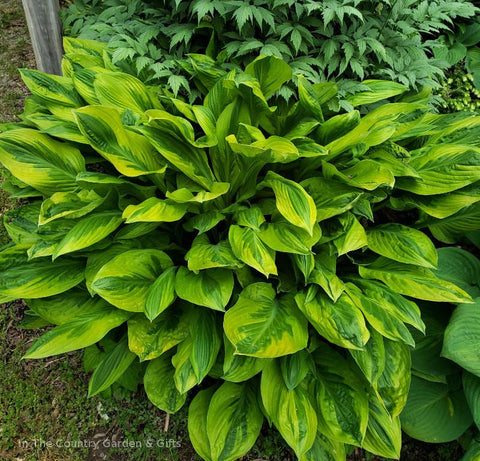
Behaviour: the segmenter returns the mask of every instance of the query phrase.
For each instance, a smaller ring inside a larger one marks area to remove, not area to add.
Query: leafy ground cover
[[[38,335],[14,327],[21,318],[21,304],[6,306],[1,312],[0,322],[0,362],[0,408],[8,408],[0,416],[0,454],[3,459],[67,460],[84,459],[136,459],[191,460],[196,459],[187,439],[185,431],[185,413],[176,414],[167,424],[163,413],[148,403],[142,394],[128,396],[120,395],[112,400],[86,397],[87,376],[82,370],[80,354],[71,354],[65,358],[32,362],[21,362],[21,356]],[[0,64],[6,66],[0,70],[0,82],[5,77],[5,86],[1,88],[2,99],[0,103],[2,121],[11,120],[19,110],[25,91],[17,78],[16,67],[32,66],[25,27],[22,21],[20,2],[0,1],[0,41],[2,48]],[[55,445],[56,440],[136,440],[146,442],[147,438],[166,441],[175,440],[181,443],[181,448],[147,447],[143,445],[137,449],[101,450],[85,450]],[[402,460],[454,460],[460,458],[460,450],[456,444],[439,447],[406,441]],[[278,452],[279,441],[275,439],[262,439],[256,452],[252,453],[249,459],[280,461],[293,459],[290,454]],[[0,202],[1,212],[15,205],[2,198]],[[365,455],[359,450],[350,457],[357,461],[365,459]],[[49,448],[40,445],[40,441],[54,441],[54,446]],[[29,441],[29,445],[18,445],[19,440]],[[14,59],[23,59],[23,61],[10,65]],[[35,438],[39,441],[35,447]]]

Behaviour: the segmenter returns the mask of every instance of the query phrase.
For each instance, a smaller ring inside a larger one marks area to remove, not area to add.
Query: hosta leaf
[[[280,359],[280,367],[283,379],[289,391],[295,389],[304,379],[313,368],[314,365],[310,353],[306,350],[302,350],[297,353],[285,356]]]
[[[129,347],[131,351],[138,355],[140,361],[151,360],[161,355],[188,337],[188,326],[185,321],[183,311],[176,306],[163,312],[152,322],[147,319],[144,315],[137,315],[131,318],[128,323],[128,335]]]
[[[253,388],[248,384],[237,384],[226,382],[214,393],[210,401],[206,420],[207,424],[206,429],[209,442],[212,461],[235,461],[244,455],[251,449],[259,435],[263,422],[263,416]]]
[[[193,241],[191,249],[188,252],[185,257],[188,263],[188,269],[196,273],[201,270],[213,268],[224,267],[234,269],[242,266],[242,264],[234,255],[228,241],[223,240],[216,244],[211,244],[207,236],[202,234]]]
[[[349,351],[355,361],[369,382],[374,386],[385,369],[386,363],[386,355],[384,341],[383,337],[372,328],[370,331],[370,338],[362,350],[358,350],[350,349]]]
[[[91,285],[91,289],[110,303],[119,308],[134,312],[140,312],[144,311],[146,300],[151,286],[161,273],[166,269],[172,265],[172,261],[163,251],[157,250],[129,250],[116,256],[104,265],[101,268],[96,274]]]
[[[103,310],[82,315],[75,320],[58,326],[41,336],[26,353],[24,358],[43,358],[83,348],[94,344],[104,337],[110,330],[117,327],[125,322],[131,314],[106,306]]]
[[[213,200],[227,193],[230,187],[230,183],[224,183],[214,182],[210,192],[204,191],[198,192],[195,196],[188,188],[182,188],[175,191],[166,193],[166,197],[178,203],[184,203],[195,202],[202,203],[208,201]]]
[[[316,221],[316,208],[315,203],[311,196],[307,193],[303,187],[293,181],[284,178],[270,170],[261,184],[272,188],[275,194],[276,200],[276,205],[279,211],[284,217],[288,221],[294,225],[303,228],[311,235],[313,235],[313,228]]]
[[[129,350],[128,345],[127,337],[124,337],[113,350],[106,355],[95,370],[89,382],[89,396],[93,396],[109,388],[112,384],[118,380],[135,359],[136,355]]]
[[[61,255],[77,251],[89,247],[105,238],[118,228],[123,221],[120,212],[114,211],[108,211],[110,212],[95,213],[87,217],[80,220],[67,234],[59,243],[53,254],[53,260]]]
[[[172,358],[172,364],[175,369],[174,378],[175,386],[180,394],[185,394],[196,385],[200,382],[199,381],[194,372],[190,359],[192,347],[192,338],[189,336],[179,344],[176,349],[176,353]]]
[[[442,352],[442,356],[454,361],[463,368],[480,377],[480,358],[478,352],[480,345],[480,309],[480,298],[477,298],[474,304],[463,304],[456,307],[445,331],[444,342]]]
[[[175,289],[176,267],[169,267],[163,271],[153,283],[148,292],[145,303],[145,314],[149,320],[153,321],[159,315],[168,307],[172,304],[175,299]]]
[[[397,317],[394,309],[390,309],[390,305],[387,303],[378,302],[378,300],[370,297],[351,283],[346,283],[346,290],[348,295],[353,302],[362,312],[367,320],[379,333],[388,338],[395,341],[401,341],[413,347],[414,341],[409,331],[401,319]]]
[[[3,224],[11,240],[17,244],[34,244],[37,240],[39,236],[35,234],[38,228],[38,219],[41,203],[40,201],[36,201],[5,212],[3,216]]]
[[[321,236],[321,229],[317,224],[314,226],[312,236],[305,230],[293,225],[288,222],[272,222],[274,223],[263,224],[258,235],[259,237],[267,246],[276,251],[288,253],[305,254],[309,254],[313,245],[317,243]]]
[[[190,405],[188,415],[188,433],[193,446],[199,455],[206,461],[212,461],[210,453],[211,449],[207,433],[207,416],[210,402],[215,391],[215,386],[210,387],[201,391],[195,396]]]
[[[159,102],[154,100],[146,86],[139,80],[131,75],[117,72],[100,72],[95,77],[94,85],[95,93],[100,102],[103,106],[126,109],[130,109],[137,112],[142,113],[148,110],[160,106]],[[117,90],[121,87],[121,91]]]
[[[433,272],[428,269],[399,263],[380,257],[372,265],[359,267],[359,272],[362,277],[366,279],[376,279],[382,281],[390,288],[398,293],[420,299],[443,302],[471,302],[470,296],[454,284],[443,280],[435,276]]]
[[[318,292],[315,287],[311,286],[307,292],[300,292],[294,297],[299,308],[322,337],[335,344],[350,349],[362,349],[368,340],[369,336],[369,332],[365,324],[364,318],[361,312],[346,294],[342,294],[334,304],[328,296]]]
[[[368,247],[373,251],[388,258],[404,263],[417,265],[430,268],[436,267],[438,260],[436,250],[432,242],[426,235],[419,231],[399,224],[390,223],[374,227],[367,231]]]
[[[171,363],[171,359],[169,355],[165,355],[151,361],[147,366],[144,377],[144,383],[145,391],[149,400],[156,406],[167,413],[175,413],[182,407],[186,400],[187,394],[180,394],[175,386],[174,379],[174,369]]]
[[[48,136],[31,129],[21,128],[0,133],[0,162],[17,178],[46,195],[51,195],[57,192],[67,192],[76,189],[75,179],[76,175],[85,170],[85,161],[79,151],[73,146],[53,140]]]
[[[317,209],[317,221],[321,221],[343,213],[353,207],[363,193],[357,189],[343,184],[340,182],[326,179],[322,177],[313,177],[302,182],[301,184],[309,195],[313,198]]]
[[[320,432],[317,433],[314,443],[309,451],[305,453],[301,459],[301,461],[315,461],[319,460],[332,461],[342,461],[346,459],[346,454],[344,444],[330,439]]]
[[[232,294],[234,281],[232,272],[224,269],[209,269],[201,271],[198,275],[184,267],[180,267],[177,272],[175,283],[175,291],[180,298],[190,302],[195,305],[208,307],[215,310],[224,311],[229,301]]]
[[[406,406],[401,414],[402,428],[408,435],[422,441],[433,443],[444,443],[458,438],[472,424],[472,418],[463,391],[450,389],[448,385],[429,381],[413,376]]]
[[[312,447],[317,433],[317,418],[315,410],[310,399],[310,396],[304,387],[300,386],[290,392],[283,381],[278,363],[274,361],[265,367],[262,372],[261,387],[261,393],[263,404],[267,414],[289,446],[293,449],[297,457],[300,458]]]
[[[277,275],[277,270],[274,257],[275,253],[264,244],[259,237],[258,233],[249,228],[243,228],[239,226],[231,225],[229,231],[229,240],[233,253],[238,259],[262,273],[267,277],[271,274]]]
[[[269,359],[261,359],[254,357],[243,356],[235,354],[235,349],[231,342],[224,336],[224,352],[225,356],[224,358],[222,379],[226,381],[235,382],[242,382],[250,379],[261,371],[269,361]]]
[[[20,258],[14,252],[21,248],[12,247],[0,252],[0,299],[2,303],[11,301],[20,298],[41,298],[55,295],[64,292],[77,285],[84,280],[84,264],[83,260],[67,259],[67,258],[59,260],[54,263],[43,259],[34,261],[27,262],[26,257],[26,249],[24,248]]]
[[[395,459],[399,459],[401,447],[401,430],[400,419],[397,417],[393,417],[389,414],[375,395],[370,395],[369,404],[370,408],[369,417],[366,433],[362,445],[368,451],[383,457]]]
[[[369,104],[401,94],[409,90],[406,86],[398,83],[384,80],[366,80],[362,82],[362,86],[368,87],[369,91],[358,92],[347,98],[347,101],[354,106],[357,106],[365,104]]]
[[[265,222],[265,218],[260,208],[256,206],[246,208],[242,208],[234,213],[235,222],[241,226],[245,227],[249,227],[254,230],[259,231],[261,225]]]
[[[367,234],[361,224],[351,212],[346,213],[348,214],[343,215],[339,218],[339,222],[343,229],[343,233],[333,241],[339,256],[364,247],[368,244]]]
[[[284,295],[277,298],[275,291],[271,285],[266,283],[255,283],[246,287],[242,292],[237,302],[225,315],[224,326],[225,334],[235,347],[238,354],[262,358],[269,358],[278,357],[296,352],[306,347],[308,338],[307,323],[305,319],[298,310],[291,295]]]
[[[93,191],[82,190],[77,193],[69,192],[57,192],[52,195],[42,203],[38,220],[38,225],[43,225],[60,218],[67,217],[71,219],[82,217],[101,205],[106,199]]]
[[[260,56],[252,62],[245,68],[245,72],[253,76],[259,81],[261,89],[265,97],[268,98],[281,88],[283,84],[292,78],[292,72],[290,67],[281,59],[275,56]]]
[[[185,222],[184,226],[185,230],[192,232],[195,228],[200,234],[204,233],[213,228],[219,223],[224,220],[225,216],[219,212],[215,210],[213,211],[194,216]]]
[[[187,213],[187,205],[176,203],[172,201],[159,199],[155,197],[152,197],[137,205],[130,205],[123,211],[123,216],[126,220],[126,223],[143,222],[172,222],[180,220]]]
[[[465,396],[469,406],[472,415],[477,428],[480,428],[480,378],[469,373],[464,370],[462,379]]]
[[[75,111],[76,121],[81,131],[91,145],[123,175],[133,177],[154,173],[163,173],[166,167],[164,163],[147,140],[143,136],[125,129],[122,123],[120,113],[117,109],[100,106],[88,106]]]

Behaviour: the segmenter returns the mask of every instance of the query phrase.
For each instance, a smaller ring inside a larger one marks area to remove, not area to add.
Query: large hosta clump
[[[420,96],[406,95],[403,85],[381,81],[363,82],[370,90],[350,98],[354,112],[331,112],[337,93],[335,83],[310,84],[298,76],[298,97],[287,105],[276,98],[276,91],[293,76],[287,64],[275,57],[259,57],[242,72],[228,72],[216,67],[204,56],[192,55],[192,81],[204,95],[203,105],[190,105],[173,97],[165,88],[149,88],[132,76],[119,72],[104,58],[100,44],[69,40],[63,78],[25,70],[22,76],[32,92],[21,123],[4,126],[0,138],[0,159],[7,177],[4,187],[26,204],[5,216],[5,225],[13,241],[0,252],[0,302],[24,298],[32,312],[31,326],[55,325],[26,352],[26,358],[40,358],[84,348],[92,374],[90,394],[97,394],[119,381],[128,387],[139,376],[152,403],[171,414],[185,404],[189,390],[195,394],[189,408],[189,432],[194,447],[205,460],[236,460],[251,449],[265,421],[275,426],[300,460],[345,459],[345,445],[355,445],[388,458],[398,457],[401,443],[399,415],[405,404],[410,382],[412,331],[425,329],[414,298],[436,302],[469,303],[471,297],[455,284],[436,276],[437,252],[430,238],[418,228],[428,226],[439,240],[463,233],[478,217],[479,142],[480,117],[428,114]]]

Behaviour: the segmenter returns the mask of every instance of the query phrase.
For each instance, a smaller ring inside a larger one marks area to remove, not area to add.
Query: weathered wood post
[[[61,26],[59,15],[59,0],[22,0],[37,65],[37,68],[45,72],[60,75],[61,73],[61,60],[63,52]]]

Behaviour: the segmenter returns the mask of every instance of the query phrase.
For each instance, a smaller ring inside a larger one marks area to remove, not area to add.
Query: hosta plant
[[[476,461],[480,456],[480,360],[478,352],[480,348],[480,262],[476,257],[464,250],[456,247],[445,247],[438,250],[439,260],[437,275],[446,280],[452,281],[469,293],[475,300],[475,304],[461,304],[457,306],[449,304],[420,303],[422,317],[426,325],[425,336],[416,335],[416,347],[412,354],[412,381],[406,405],[401,415],[402,428],[408,435],[426,442],[447,442],[462,437],[463,444],[468,448],[462,461]]]
[[[300,77],[295,99],[279,104],[275,92],[293,76],[290,67],[277,57],[258,57],[241,72],[215,69],[204,56],[191,56],[197,88],[203,94],[203,104],[191,105],[128,75],[102,66],[102,46],[90,42],[69,40],[63,77],[25,70],[22,77],[32,93],[20,123],[4,126],[0,138],[0,157],[7,179],[3,186],[25,203],[5,216],[5,225],[13,241],[0,252],[0,302],[24,298],[30,309],[29,326],[54,325],[26,352],[25,358],[41,358],[85,348],[87,367],[93,372],[88,393],[93,396],[118,382],[131,389],[142,379],[149,400],[170,414],[182,407],[191,393],[188,426],[192,444],[204,460],[236,460],[249,451],[265,423],[276,428],[300,460],[345,459],[346,446],[353,445],[385,457],[398,458],[401,444],[400,415],[409,392],[413,330],[425,331],[415,299],[437,302],[471,303],[471,296],[460,287],[435,275],[438,254],[430,238],[412,225],[421,209],[424,225],[443,235],[463,231],[464,223],[447,217],[475,212],[479,194],[474,183],[480,178],[478,118],[470,115],[429,115],[420,95],[406,94],[404,86],[386,81],[364,81],[367,91],[350,98],[353,112],[332,111],[327,104],[338,96],[335,83],[310,84]]]

